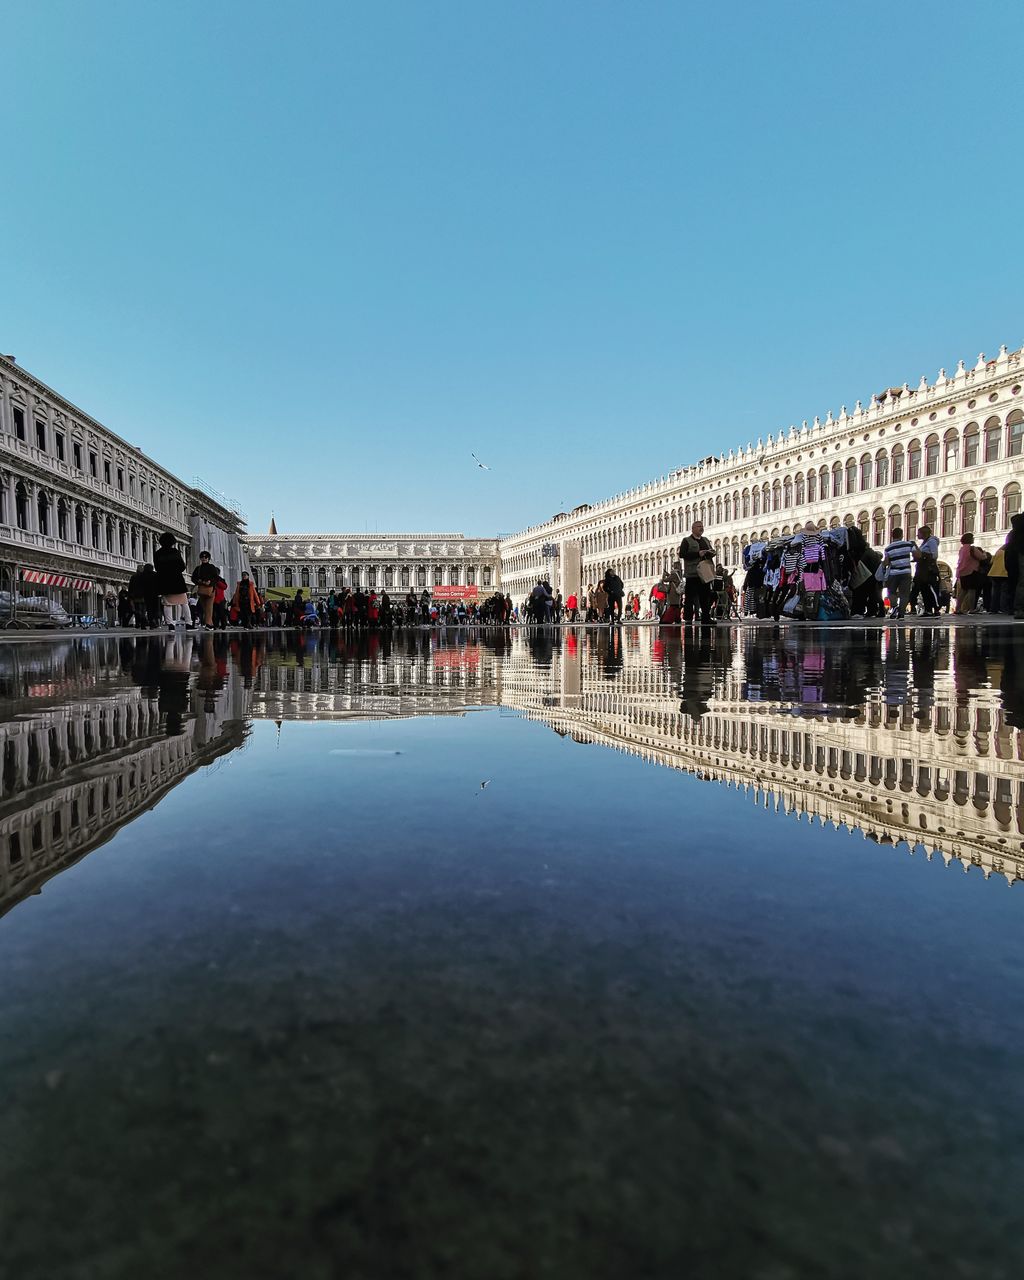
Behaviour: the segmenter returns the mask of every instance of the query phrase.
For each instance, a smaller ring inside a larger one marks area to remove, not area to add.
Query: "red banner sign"
[[[442,586],[433,586],[431,594],[434,602],[449,602],[456,601],[475,602],[478,598],[478,589],[476,585],[462,586],[456,585]]]

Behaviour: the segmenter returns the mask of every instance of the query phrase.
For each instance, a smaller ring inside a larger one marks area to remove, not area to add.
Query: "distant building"
[[[495,591],[501,582],[497,539],[468,538],[460,533],[278,533],[272,518],[270,531],[264,536],[249,534],[243,539],[258,587],[297,589],[322,594],[345,587],[404,594],[410,591],[462,588],[465,595],[484,598]]]
[[[809,521],[819,526],[857,525],[874,545],[883,546],[898,525],[911,535],[924,523],[942,538],[941,557],[954,562],[961,533],[972,532],[990,549],[1002,542],[1012,515],[1020,511],[1024,460],[1024,348],[1010,353],[1004,346],[993,360],[980,356],[971,370],[962,361],[951,376],[941,369],[934,383],[885,389],[869,401],[813,421],[700,461],[591,506],[585,504],[501,540],[502,581],[515,600],[521,600],[543,572],[565,593],[596,582],[611,565],[630,589],[645,594],[675,556],[682,537],[698,519],[724,565],[737,568],[746,543],[793,533]]]
[[[25,594],[32,593],[35,575],[58,580],[51,590],[71,613],[95,607],[106,591],[124,585],[139,563],[150,562],[160,533],[170,530],[185,548],[187,559],[207,549],[233,581],[246,565],[239,534],[244,531],[244,518],[238,507],[200,482],[191,487],[20,367],[11,356],[0,356],[0,589],[7,590],[16,575]]]

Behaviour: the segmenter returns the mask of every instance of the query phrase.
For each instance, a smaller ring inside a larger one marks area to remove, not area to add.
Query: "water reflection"
[[[640,630],[419,631],[391,636],[256,634],[191,638],[85,638],[0,645],[0,760],[0,914],[106,840],[197,769],[242,746],[251,721],[376,719],[465,714],[476,708],[506,707],[581,743],[597,743],[743,791],[770,810],[858,830],[877,843],[907,843],[1015,881],[1024,875],[1024,671],[1014,630],[990,627],[975,631],[910,628],[883,631],[707,628],[683,636]]]

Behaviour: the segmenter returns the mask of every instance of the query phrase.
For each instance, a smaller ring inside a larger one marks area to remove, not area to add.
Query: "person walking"
[[[164,619],[167,626],[172,628],[179,625],[189,627],[191,622],[185,578],[186,565],[177,547],[175,535],[168,531],[160,535],[158,548],[154,554],[154,569],[160,594],[163,600]]]
[[[593,590],[592,597],[592,611],[594,614],[594,620],[600,622],[605,621],[608,609],[608,595],[602,580]]]
[[[227,593],[228,585],[224,578],[219,576],[215,588],[213,598],[212,619],[214,629],[227,630],[228,612]]]
[[[192,581],[196,587],[201,616],[201,622],[206,630],[212,629],[213,621],[213,606],[217,583],[221,576],[219,568],[212,564],[209,552],[204,551],[200,554],[199,561],[192,574]]]
[[[566,606],[569,615],[568,620],[571,623],[576,623],[578,614],[578,598],[575,591],[571,591],[566,600]]]
[[[992,614],[1002,614],[1009,611],[1007,599],[1007,587],[1008,577],[1006,565],[1006,547],[1005,542],[993,553],[983,585],[983,596],[985,611]]]
[[[261,602],[254,583],[250,580],[248,572],[243,572],[232,598],[231,603],[232,608],[238,610],[238,621],[240,626],[245,629],[251,629],[253,625],[253,619],[259,609]]]
[[[892,539],[885,548],[882,563],[887,570],[886,584],[889,590],[890,616],[897,621],[902,621],[908,605],[912,586],[912,571],[916,546],[913,541],[904,539],[902,527],[895,527],[892,532]]]
[[[703,522],[697,521],[692,525],[690,534],[683,538],[679,548],[679,557],[683,564],[684,587],[684,620],[687,625],[697,621],[707,625],[712,624],[711,611],[713,595],[710,583],[714,577],[714,550],[709,540],[704,537]],[[700,567],[704,561],[708,562],[705,568]]]

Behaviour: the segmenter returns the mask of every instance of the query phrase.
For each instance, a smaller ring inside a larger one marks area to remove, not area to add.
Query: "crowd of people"
[[[637,592],[627,591],[620,576],[610,567],[598,582],[565,597],[542,578],[519,606],[499,590],[484,600],[435,600],[427,589],[394,599],[385,591],[341,588],[313,600],[299,588],[291,599],[263,599],[249,574],[243,571],[233,590],[204,550],[190,575],[173,533],[162,534],[152,564],[140,565],[126,587],[106,601],[108,623],[147,629],[169,627],[220,630],[235,626],[374,628],[434,624],[474,625],[613,623],[651,619],[666,625],[710,625],[742,616],[822,622],[853,617],[891,617],[899,622],[911,611],[934,617],[943,612],[1004,614],[1024,619],[1024,515],[1014,514],[1005,542],[992,553],[978,545],[972,533],[962,535],[954,568],[940,557],[940,540],[927,525],[910,538],[897,526],[884,550],[871,547],[858,527],[819,528],[810,523],[792,535],[743,547],[745,578],[740,591],[697,521],[679,546],[677,557],[651,588],[646,606]]]

